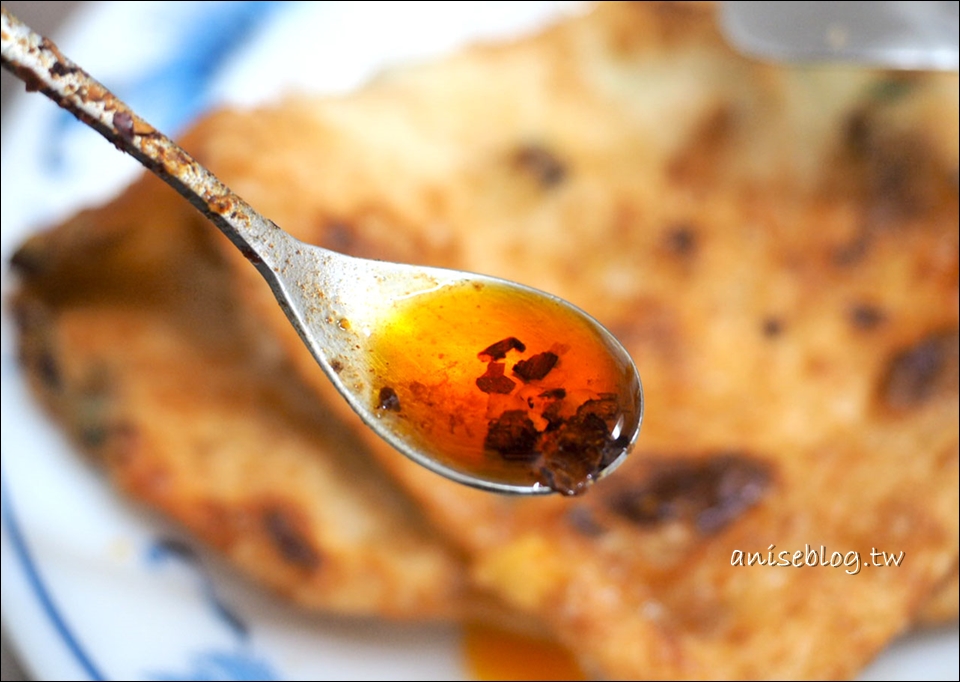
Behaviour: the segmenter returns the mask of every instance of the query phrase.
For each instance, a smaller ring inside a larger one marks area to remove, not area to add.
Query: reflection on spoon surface
[[[35,90],[39,90],[154,172],[212,220],[262,274],[297,331],[330,379],[363,421],[398,450],[420,464],[457,482],[491,491],[516,494],[579,493],[622,462],[637,438],[643,414],[642,388],[635,364],[620,344],[595,320],[563,300],[512,282],[462,272],[354,258],[300,242],[262,216],[168,138],[141,119],[111,93],[61,54],[54,45],[2,10],[2,63]]]

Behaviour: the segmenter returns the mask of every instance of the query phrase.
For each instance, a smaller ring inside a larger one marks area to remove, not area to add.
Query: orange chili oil
[[[571,653],[557,643],[540,637],[509,632],[493,626],[469,622],[464,629],[463,648],[467,669],[474,680],[586,680],[586,676]]]
[[[611,337],[558,302],[545,297],[492,284],[466,283],[446,286],[401,300],[370,340],[375,378],[371,403],[380,418],[451,469],[510,485],[538,484],[570,496],[583,492],[599,473],[627,452],[640,419],[640,388],[633,365],[621,358]]]

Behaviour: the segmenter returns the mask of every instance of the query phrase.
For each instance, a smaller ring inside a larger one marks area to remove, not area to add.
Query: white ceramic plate
[[[2,381],[2,609],[4,624],[29,670],[39,679],[454,679],[465,677],[456,627],[397,627],[370,621],[308,616],[245,584],[213,556],[187,542],[162,521],[115,496],[93,468],[75,453],[30,399],[15,361],[15,340],[6,302],[12,282],[6,264],[15,246],[32,231],[66,217],[80,207],[106,201],[141,171],[139,166],[41,96],[21,96],[4,122],[2,145],[2,258],[3,264]],[[57,39],[65,53],[107,84],[158,128],[173,135],[204,110],[218,104],[251,105],[294,89],[340,93],[357,86],[387,64],[438,56],[470,40],[521,33],[576,7],[577,3],[373,3],[143,3],[86,5]],[[958,633],[955,625],[896,643],[863,676],[870,679],[958,679]]]

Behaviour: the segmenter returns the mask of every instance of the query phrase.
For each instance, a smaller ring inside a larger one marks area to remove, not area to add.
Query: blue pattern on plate
[[[212,650],[191,656],[190,665],[184,672],[161,671],[151,671],[146,674],[146,679],[157,680],[191,680],[195,681],[220,680],[275,680],[279,679],[271,665],[264,660],[242,650],[232,652]]]
[[[83,671],[93,680],[102,680],[106,679],[87,651],[80,642],[55,602],[40,573],[30,551],[15,514],[10,492],[7,487],[7,480],[0,466],[0,515],[7,530],[9,538],[28,583],[39,601],[45,614]]]
[[[144,113],[149,123],[168,135],[175,135],[188,123],[196,118],[210,103],[211,85],[227,61],[282,8],[289,3],[262,1],[240,2],[200,3],[176,36],[176,40],[165,53],[169,58],[139,72],[132,81],[111,84],[112,91],[135,111]],[[72,170],[68,168],[63,155],[64,137],[71,132],[85,128],[69,112],[61,111],[53,121],[44,157],[46,171],[60,175]]]
[[[249,629],[246,623],[223,602],[216,593],[214,583],[201,562],[200,558],[194,549],[186,543],[180,540],[171,538],[161,538],[148,548],[145,557],[149,566],[156,566],[170,559],[178,559],[193,568],[199,577],[201,592],[212,612],[234,635],[238,641],[245,641],[249,635]]]
[[[189,667],[180,673],[170,670],[150,671],[144,676],[148,679],[162,680],[276,680],[280,678],[274,666],[268,661],[250,651],[250,631],[248,625],[217,595],[214,584],[196,551],[187,543],[175,538],[161,538],[148,547],[144,558],[149,567],[156,567],[171,560],[179,560],[193,569],[198,576],[201,594],[213,615],[230,630],[237,642],[236,650],[211,649],[190,655]]]

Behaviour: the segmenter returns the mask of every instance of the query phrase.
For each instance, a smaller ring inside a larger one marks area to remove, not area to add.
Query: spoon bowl
[[[28,90],[40,90],[161,178],[207,216],[263,275],[289,319],[329,379],[367,425],[404,455],[451,480],[481,489],[509,494],[580,493],[623,462],[638,436],[643,414],[642,388],[635,364],[614,337],[589,315],[557,297],[513,282],[459,271],[361,259],[302,243],[262,216],[175,143],[140,118],[108,90],[4,9],[2,13],[2,65],[26,82]]]

